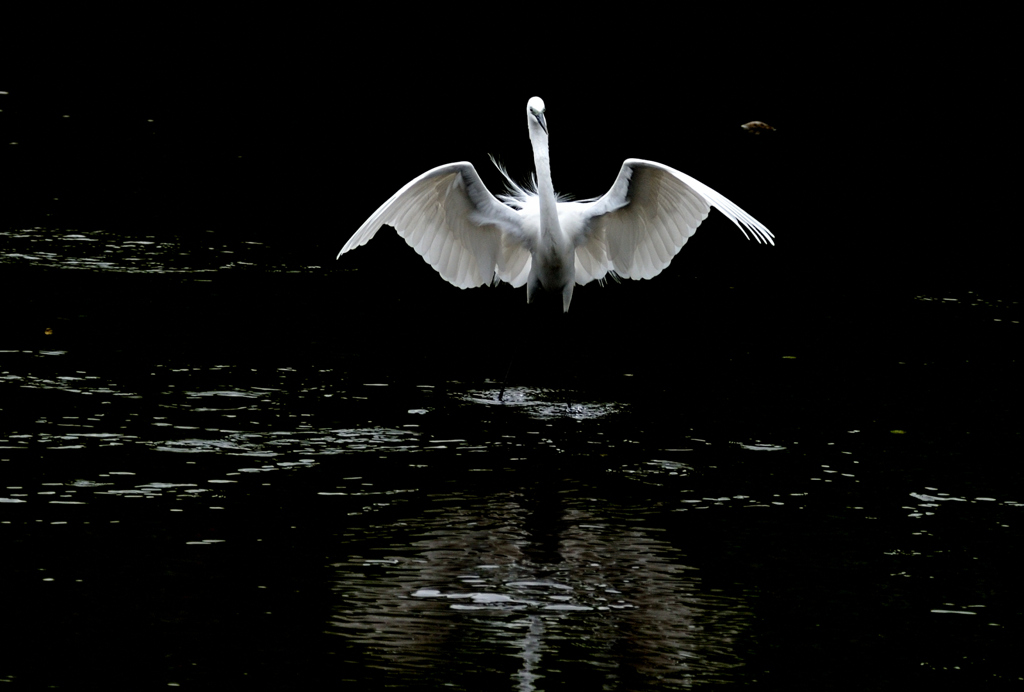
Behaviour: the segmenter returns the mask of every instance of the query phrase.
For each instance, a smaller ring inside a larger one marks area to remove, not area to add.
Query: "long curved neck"
[[[564,237],[558,221],[557,206],[551,174],[547,135],[540,128],[531,129],[531,140],[537,177],[540,218],[540,228],[542,239],[546,244],[560,248],[564,243]]]

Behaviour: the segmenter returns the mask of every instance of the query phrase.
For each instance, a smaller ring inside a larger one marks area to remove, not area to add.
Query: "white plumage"
[[[471,162],[450,163],[430,170],[405,185],[371,215],[341,249],[337,257],[368,242],[383,224],[391,225],[445,280],[463,289],[505,280],[516,288],[526,283],[528,302],[541,290],[562,294],[563,310],[568,311],[574,285],[603,279],[610,274],[632,279],[651,279],[665,269],[714,206],[750,237],[773,245],[773,235],[767,228],[727,198],[684,173],[658,163],[627,158],[610,190],[598,199],[582,201],[560,201],[554,192],[550,169],[547,126],[543,100],[533,96],[526,107],[537,176],[537,191],[527,191],[510,181],[511,193],[496,197],[487,190]]]

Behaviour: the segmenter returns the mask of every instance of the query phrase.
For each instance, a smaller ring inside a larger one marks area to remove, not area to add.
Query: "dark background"
[[[537,5],[408,16],[391,7],[358,11],[205,13],[51,16],[45,22],[9,24],[0,78],[0,227],[91,229],[171,237],[189,254],[202,256],[208,239],[252,241],[253,272],[234,270],[199,279],[3,266],[4,349],[58,348],[90,362],[188,362],[192,347],[207,361],[254,369],[271,349],[305,349],[309,362],[360,367],[369,353],[376,374],[393,351],[407,355],[392,362],[415,373],[408,382],[460,375],[475,358],[482,378],[498,379],[507,361],[493,346],[536,348],[522,327],[525,291],[502,287],[460,292],[443,281],[387,228],[367,246],[335,262],[335,253],[365,218],[406,181],[434,166],[459,159],[474,162],[493,191],[502,183],[486,156],[494,153],[522,181],[532,170],[524,113],[527,98],[539,94],[547,103],[556,189],[582,198],[604,193],[626,157],[648,158],[678,168],[726,195],[776,232],[777,247],[757,246],[714,211],[669,269],[653,281],[583,288],[575,294],[565,350],[586,385],[601,381],[608,360],[621,372],[670,371],[663,382],[642,377],[656,411],[659,397],[678,397],[677,406],[706,423],[748,419],[765,428],[794,419],[807,431],[878,420],[880,429],[921,427],[934,434],[935,447],[950,447],[945,429],[968,430],[954,447],[972,450],[971,463],[919,451],[929,471],[944,460],[953,479],[968,465],[980,476],[1014,458],[996,447],[1014,438],[1019,410],[1000,401],[1016,387],[1018,350],[983,306],[1019,300],[1016,203],[1016,55],[1000,34],[1006,17],[898,16],[866,7],[801,13],[731,6],[717,16],[699,16],[688,6],[663,14],[641,5],[587,17]],[[738,126],[753,119],[775,126],[772,136],[747,136]],[[408,354],[445,354],[450,362],[415,359]],[[36,412],[19,397],[3,409]],[[914,369],[892,376],[904,358]],[[240,516],[266,516],[262,505]]]
[[[681,169],[730,197],[777,233],[780,245],[769,253],[746,242],[720,218],[710,220],[691,243],[708,251],[681,261],[685,273],[757,272],[766,287],[789,281],[807,293],[846,287],[864,296],[885,287],[964,285],[976,282],[1006,287],[1014,233],[992,216],[1013,199],[1006,164],[1013,148],[1008,51],[990,26],[931,18],[834,11],[811,15],[762,10],[705,16],[689,13],[660,17],[633,12],[584,18],[552,11],[533,19],[463,22],[459,13],[410,16],[381,11],[357,17],[338,14],[137,15],[114,26],[100,16],[60,17],[59,29],[19,35],[5,62],[0,109],[0,200],[5,225],[135,225],[288,239],[291,250],[325,264],[359,223],[400,186],[429,167],[456,160],[472,160],[495,190],[502,184],[486,155],[497,155],[520,180],[532,171],[523,113],[527,97],[540,94],[548,105],[556,188],[580,198],[603,194],[626,157],[649,158]],[[772,137],[747,137],[738,126],[750,120],[764,120],[778,129]],[[351,268],[374,266],[372,257],[361,253],[342,260]],[[424,290],[444,292],[444,283],[416,282]],[[395,262],[418,259],[396,251]]]
[[[393,17],[384,11],[363,17],[325,15],[151,16],[112,30],[93,15],[67,33],[44,35],[10,57],[0,98],[0,221],[9,228],[41,226],[138,230],[201,241],[207,234],[266,243],[252,261],[325,267],[304,305],[282,304],[269,285],[252,286],[251,300],[223,299],[242,325],[278,318],[315,325],[340,343],[377,334],[384,349],[415,329],[433,331],[446,351],[443,335],[473,329],[483,338],[516,338],[525,299],[507,286],[458,294],[387,228],[366,247],[335,262],[336,251],[367,216],[405,182],[431,167],[459,159],[473,162],[494,191],[503,183],[486,156],[494,153],[520,181],[533,171],[523,112],[527,98],[540,94],[548,106],[555,189],[582,198],[603,194],[627,156],[652,159],[680,169],[730,197],[776,233],[777,247],[758,246],[714,212],[670,268],[654,281],[577,291],[569,318],[579,329],[671,339],[685,315],[689,332],[760,333],[760,338],[861,359],[880,340],[916,338],[920,328],[890,309],[894,302],[922,295],[1018,297],[1016,229],[1002,217],[1014,193],[1007,163],[1016,147],[1009,111],[1007,48],[986,28],[933,19],[833,12],[812,17],[761,10],[720,15],[577,17],[548,12],[543,21],[461,23],[460,14]],[[126,313],[163,313],[177,302],[168,294],[125,306]],[[197,333],[210,333],[224,319],[221,310],[189,315]],[[776,127],[769,136],[749,136],[738,126],[754,119]],[[27,280],[7,272],[9,294]],[[939,334],[946,347],[965,335]],[[743,298],[730,298],[729,288],[744,285]]]

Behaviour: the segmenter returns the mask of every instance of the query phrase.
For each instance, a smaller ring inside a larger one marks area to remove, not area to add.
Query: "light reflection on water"
[[[534,419],[545,420],[572,418],[579,420],[590,420],[603,418],[624,412],[628,408],[626,404],[619,402],[607,402],[577,401],[573,400],[573,393],[532,387],[510,386],[511,387],[468,392],[463,400],[476,404],[497,406],[521,412]]]
[[[609,394],[601,385],[559,389],[513,384],[503,394],[494,380],[394,377],[387,364],[328,353],[305,359],[290,352],[249,357],[150,355],[130,344],[112,356],[75,347],[1,350],[0,530],[28,532],[5,545],[24,545],[16,587],[104,582],[108,575],[85,560],[60,560],[101,535],[100,523],[136,529],[113,563],[155,544],[153,564],[129,563],[126,579],[148,570],[197,575],[242,557],[243,569],[224,579],[230,593],[264,588],[273,569],[296,570],[316,597],[288,606],[314,615],[301,632],[272,624],[258,645],[236,630],[233,637],[257,650],[284,632],[305,643],[330,639],[329,680],[362,680],[368,670],[396,684],[430,681],[463,689],[553,689],[569,678],[595,689],[675,689],[708,682],[750,682],[789,661],[789,672],[805,674],[816,658],[839,670],[848,663],[845,652],[867,661],[887,654],[872,641],[925,641],[904,663],[912,670],[954,670],[949,654],[973,650],[976,669],[1017,632],[1022,611],[1006,587],[1006,564],[1019,528],[1022,500],[1015,477],[976,473],[989,434],[1008,434],[1004,426],[967,429],[960,437],[907,411],[928,401],[877,414],[897,376],[879,377],[881,391],[865,410],[834,404],[835,417],[815,416],[815,409],[849,393],[789,381],[805,360],[787,360],[770,396],[780,396],[774,424],[762,423],[765,410],[742,406],[763,381],[741,391],[664,394],[655,381],[637,394]],[[252,244],[33,229],[0,234],[0,265],[123,274],[244,273],[266,265],[243,250],[273,254]],[[934,311],[979,310],[1000,330],[1017,328],[1010,306],[996,300],[917,298],[914,305]],[[179,662],[169,682],[178,682],[198,655],[185,636],[157,648]],[[184,609],[197,630],[208,624],[209,613]],[[237,612],[278,612],[242,598]],[[60,530],[79,536],[63,545]]]
[[[559,495],[570,498],[540,524],[531,521],[532,509],[520,493],[508,492],[481,500],[448,495],[426,514],[374,529],[388,535],[387,545],[375,546],[336,565],[335,590],[340,597],[331,624],[334,631],[358,646],[357,655],[365,666],[390,670],[389,684],[416,684],[416,670],[393,662],[423,660],[465,669],[495,658],[517,660],[509,672],[523,690],[544,689],[542,664],[547,657],[563,676],[611,684],[625,676],[658,677],[664,686],[687,686],[695,678],[705,682],[728,678],[728,671],[743,665],[731,644],[749,625],[751,610],[744,598],[709,591],[681,552],[641,525],[627,523],[610,508],[577,495],[578,488],[565,487]],[[623,673],[619,659],[629,660],[632,671]]]
[[[448,390],[440,395],[430,385],[402,391],[414,397],[399,408],[380,411],[380,417],[400,417],[391,426],[375,425],[373,419],[356,428],[340,428],[331,423],[357,409],[366,416],[365,403],[391,401],[387,383],[325,387],[337,374],[329,368],[317,368],[315,373],[283,367],[262,372],[220,364],[200,367],[157,362],[146,374],[152,381],[127,385],[105,366],[92,373],[61,351],[9,351],[0,353],[19,363],[0,371],[2,385],[41,394],[40,405],[59,392],[76,398],[60,407],[22,410],[0,439],[0,453],[11,454],[26,451],[90,453],[124,447],[183,457],[216,457],[225,477],[309,467],[350,454],[430,453],[459,456],[485,453],[500,460],[496,467],[520,462],[542,448],[563,452],[594,454],[610,460],[608,471],[632,482],[663,486],[666,481],[692,477],[699,465],[721,456],[716,444],[693,434],[671,441],[679,447],[642,445],[628,438],[606,439],[600,422],[629,413],[629,403],[578,400],[578,393],[510,386],[500,402],[497,389]],[[725,441],[744,458],[781,455],[774,464],[791,464],[795,457],[806,471],[802,486],[783,493],[744,488],[748,492],[696,497],[684,487],[676,511],[733,502],[749,507],[804,506],[815,484],[858,484],[862,471],[857,430],[851,430],[849,442],[827,442],[807,464],[808,454],[790,442],[757,440]],[[187,487],[195,494],[209,490],[171,479],[153,479],[141,484],[130,484],[131,475],[147,472],[143,466],[132,470],[104,469],[92,477],[69,479],[61,499],[69,500],[83,492],[111,494],[137,492],[152,495]],[[907,491],[913,502],[904,506],[912,518],[932,517],[943,503],[993,504],[1011,509],[1020,505],[1015,499],[961,496],[926,488]],[[455,435],[437,424],[448,408],[460,412],[468,408],[487,429]],[[572,423],[589,425],[585,435],[562,437],[551,432]],[[488,432],[510,420],[527,426],[513,435]],[[1,500],[20,503],[27,494],[21,491]],[[235,465],[223,463],[233,457],[244,461]],[[53,364],[67,361],[69,369]],[[128,405],[144,399],[142,406]]]
[[[266,271],[272,267],[278,271],[301,272],[319,269],[319,267],[283,266],[280,256],[267,249],[262,242],[250,240],[225,241],[212,231],[197,237],[144,234],[131,235],[122,230],[115,232],[98,229],[64,229],[37,227],[17,230],[0,230],[0,266],[29,267],[36,269],[60,269],[122,274],[200,274],[221,271]]]

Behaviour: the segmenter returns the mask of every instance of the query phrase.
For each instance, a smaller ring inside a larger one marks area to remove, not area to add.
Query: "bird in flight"
[[[484,185],[474,166],[468,162],[449,163],[425,172],[402,187],[362,224],[339,252],[338,257],[368,242],[384,224],[392,226],[446,281],[462,289],[505,281],[514,287],[527,286],[527,302],[533,302],[542,293],[560,294],[564,312],[568,311],[575,286],[608,277],[651,279],[665,269],[714,206],[750,238],[774,245],[772,232],[727,198],[688,175],[660,163],[627,158],[610,190],[599,198],[571,202],[553,192],[548,143],[549,134],[544,102],[536,96],[527,103],[527,118],[536,171],[534,186],[519,187],[499,165],[510,187],[508,194],[493,195]]]

